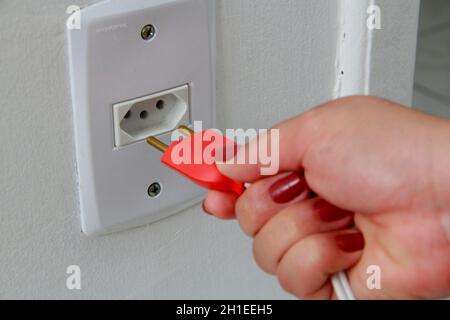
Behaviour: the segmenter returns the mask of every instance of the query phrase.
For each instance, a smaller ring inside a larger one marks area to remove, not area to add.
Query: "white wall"
[[[415,61],[420,0],[340,0],[341,22],[341,28],[337,64],[340,71],[338,77],[336,92],[336,97],[358,94],[372,95],[382,97],[410,106],[412,101],[412,93]],[[380,29],[367,28],[367,22],[373,22],[369,13],[373,15],[375,6],[378,11],[377,19]]]
[[[84,5],[96,1],[78,0],[1,0],[0,5],[0,147],[0,298],[285,298],[276,281],[258,270],[251,257],[251,243],[239,230],[235,222],[220,222],[208,217],[197,207],[155,224],[99,238],[88,238],[81,234],[77,204],[72,117],[67,79],[64,25],[66,7],[70,4]],[[263,0],[222,0],[218,7],[218,113],[221,127],[265,127],[331,97],[334,84],[334,67],[337,20],[335,1]],[[67,291],[65,268],[71,264],[80,265],[82,272],[82,291]]]
[[[75,180],[75,164],[72,119],[66,68],[64,23],[66,18],[65,9],[70,4],[86,5],[97,1],[81,0],[1,0],[0,6],[0,298],[285,298],[276,281],[258,270],[251,257],[251,241],[243,236],[234,222],[220,222],[206,216],[196,207],[155,224],[99,238],[88,238],[81,234]],[[336,63],[339,22],[338,2],[334,0],[220,0],[218,10],[218,118],[221,127],[265,127],[333,97],[337,70]],[[82,290],[74,292],[65,289],[66,267],[72,264],[80,265],[82,272]]]
[[[450,18],[450,1],[446,0],[435,0],[433,1],[421,1],[421,8],[418,45],[414,94],[414,104],[417,109],[450,119],[450,31],[449,16]]]

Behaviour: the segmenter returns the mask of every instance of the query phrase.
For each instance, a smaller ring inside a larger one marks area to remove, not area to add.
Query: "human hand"
[[[232,179],[253,183],[240,198],[230,194],[210,190],[204,203],[204,210],[222,219],[237,218],[244,232],[254,238],[253,249],[255,260],[264,271],[276,275],[284,289],[300,298],[315,299],[326,299],[334,297],[329,275],[346,270],[356,298],[369,299],[437,298],[450,295],[450,122],[420,113],[385,100],[368,97],[351,97],[330,102],[278,125],[280,140],[280,173],[270,177],[261,176],[259,164],[218,164],[219,170]],[[381,269],[381,290],[367,289],[367,268],[374,265]],[[257,146],[254,142],[244,148],[247,152]],[[310,198],[308,186],[318,196]]]

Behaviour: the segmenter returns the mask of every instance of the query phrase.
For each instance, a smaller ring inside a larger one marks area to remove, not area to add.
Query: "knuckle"
[[[291,251],[285,255],[280,263],[277,268],[276,273],[277,279],[279,283],[283,290],[291,294],[298,296],[298,293],[301,288],[299,288],[298,279],[302,272],[304,272],[298,262],[298,258],[297,254]]]
[[[277,270],[277,278],[282,288],[289,293],[301,299],[307,299],[314,298],[318,288],[311,286],[314,281],[310,282],[314,276],[314,272],[317,272],[317,267],[321,260],[321,255],[323,255],[323,249],[322,251],[320,241],[312,241],[308,244],[303,242],[301,246],[297,246],[285,256]]]
[[[236,204],[236,216],[243,230],[248,236],[253,237],[255,236],[258,229],[262,224],[264,216],[261,212],[265,209],[260,207],[259,194],[256,186],[252,186],[238,200]]]
[[[258,235],[253,242],[252,249],[253,255],[256,263],[260,269],[269,274],[275,274],[276,272],[276,266],[272,266],[272,257],[270,252],[267,252],[266,247],[266,241],[263,239]]]
[[[290,294],[291,294],[300,299],[307,299],[313,295],[309,292],[306,292],[304,288],[301,284],[299,285],[293,285],[293,281],[289,276],[289,275],[284,272],[280,272],[282,273],[277,274],[277,279],[279,283],[283,290]]]
[[[279,283],[283,290],[289,293],[293,294],[289,278],[285,272],[282,271],[277,273],[277,279]]]
[[[318,122],[320,122],[323,116],[324,112],[324,105],[323,105],[311,109],[301,115],[302,122],[305,127],[309,126],[311,128],[315,127]]]
[[[236,216],[241,228],[244,232],[246,234],[251,237],[253,236],[252,229],[251,225],[253,224],[252,221],[254,215],[250,209],[251,205],[249,203],[245,194],[237,201],[236,206]]]
[[[316,270],[330,259],[326,249],[328,246],[325,240],[320,236],[313,236],[305,242],[306,249],[308,253],[305,258],[305,264],[307,264],[309,270]]]

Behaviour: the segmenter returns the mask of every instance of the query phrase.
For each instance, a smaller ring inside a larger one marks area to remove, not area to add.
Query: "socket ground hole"
[[[164,108],[165,104],[166,103],[162,100],[158,100],[156,104],[156,108],[159,110],[162,110]]]
[[[144,120],[145,119],[148,117],[148,112],[146,110],[142,110],[144,111],[141,111],[139,117],[140,115],[140,118]]]

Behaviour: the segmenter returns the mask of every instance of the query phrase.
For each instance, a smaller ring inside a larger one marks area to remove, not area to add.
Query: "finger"
[[[234,194],[215,191],[209,190],[206,197],[203,203],[203,209],[207,214],[212,215],[220,219],[226,220],[235,219],[235,205],[238,197]]]
[[[246,234],[253,237],[270,218],[283,209],[293,203],[306,199],[309,195],[305,180],[302,174],[295,173],[289,174],[281,174],[274,177],[259,180],[248,188],[242,196],[237,200],[235,209],[237,218],[241,227]]]
[[[321,199],[316,198],[291,205],[283,210],[268,221],[258,233],[253,243],[253,251],[255,259],[260,268],[268,273],[275,274],[281,259],[285,254],[294,244],[307,237],[314,234],[340,230],[353,227],[353,213],[338,208]]]
[[[348,269],[355,265],[361,256],[364,245],[364,240],[361,233],[353,231],[340,231],[313,235],[300,241],[291,248],[288,251],[282,259],[277,270],[277,275],[280,283],[285,290],[300,298],[308,299],[312,298],[319,299],[329,299],[332,294],[332,290],[329,279],[330,275]]]
[[[315,121],[311,121],[315,116],[315,111],[311,111],[287,121],[277,126],[253,140],[248,144],[238,148],[236,155],[227,161],[223,162],[217,162],[218,169],[227,176],[235,180],[245,182],[253,182],[265,176],[264,171],[269,165],[277,168],[279,172],[297,171],[301,168],[304,155],[310,144],[314,142],[318,133],[315,129]],[[262,160],[260,146],[270,145],[269,156],[271,162]],[[257,161],[250,161],[251,159]]]

